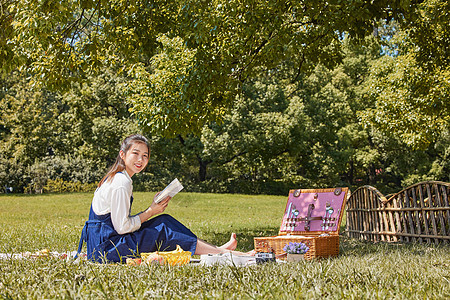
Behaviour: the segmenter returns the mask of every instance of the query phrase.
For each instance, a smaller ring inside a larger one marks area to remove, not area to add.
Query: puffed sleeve
[[[131,190],[124,187],[116,187],[111,192],[111,219],[115,230],[120,234],[130,233],[139,229],[141,225],[140,219],[138,215],[130,216],[131,203],[130,202],[131,194]]]

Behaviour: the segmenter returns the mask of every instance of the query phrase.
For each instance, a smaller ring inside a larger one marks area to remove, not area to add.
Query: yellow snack
[[[151,263],[155,261],[161,264],[165,264],[173,266],[180,265],[184,265],[190,262],[191,255],[191,251],[184,251],[178,244],[176,249],[172,251],[158,251],[150,253],[141,253],[141,257],[146,264]]]

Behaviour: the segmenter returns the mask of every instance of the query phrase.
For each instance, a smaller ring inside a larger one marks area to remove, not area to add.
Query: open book
[[[161,191],[155,200],[155,203],[158,203],[165,199],[168,196],[173,197],[179,192],[183,189],[183,187],[176,177],[163,191]]]

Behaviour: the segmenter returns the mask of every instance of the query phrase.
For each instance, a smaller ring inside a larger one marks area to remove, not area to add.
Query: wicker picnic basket
[[[339,231],[348,192],[348,188],[311,189],[304,189],[290,190],[288,199],[279,232],[277,236],[263,237],[254,237],[255,250],[258,252],[272,252],[281,259],[285,258],[285,251],[282,249],[290,242],[301,242],[307,245],[310,249],[304,255],[305,260],[309,260],[314,258],[336,256],[339,254]]]

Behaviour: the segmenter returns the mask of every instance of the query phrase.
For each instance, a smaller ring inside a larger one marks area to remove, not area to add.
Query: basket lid
[[[279,235],[307,235],[309,234],[318,235],[322,233],[335,234],[339,234],[340,226],[347,197],[348,191],[348,187],[340,187],[336,188],[314,189],[304,189],[290,190],[279,233]]]

